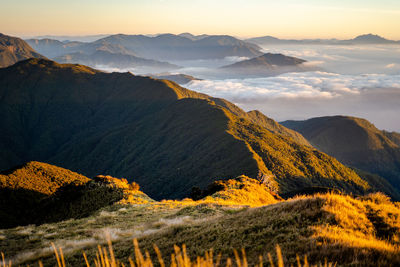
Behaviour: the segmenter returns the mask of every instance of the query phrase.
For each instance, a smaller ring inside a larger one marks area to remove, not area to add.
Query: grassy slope
[[[311,263],[315,264],[327,260],[341,266],[397,266],[400,262],[399,254],[400,236],[400,204],[391,202],[385,196],[378,194],[356,199],[349,196],[333,194],[322,194],[313,196],[301,197],[256,208],[241,208],[201,202],[160,202],[138,205],[114,205],[104,209],[86,219],[73,220],[36,227],[22,227],[0,231],[3,240],[0,248],[17,263],[34,263],[40,258],[47,264],[54,263],[55,259],[48,248],[49,242],[54,242],[65,251],[67,265],[76,266],[84,265],[82,251],[85,250],[91,261],[95,256],[97,243],[103,243],[107,235],[112,239],[116,257],[124,262],[133,254],[132,237],[138,238],[141,249],[149,251],[154,260],[155,254],[152,247],[154,243],[160,248],[167,263],[175,245],[186,244],[189,256],[202,255],[212,247],[216,253],[221,253],[223,261],[228,257],[233,257],[233,249],[245,249],[250,266],[257,262],[260,254],[267,260],[267,252],[272,252],[278,243],[282,249],[285,264],[296,264],[296,255],[306,255]]]
[[[307,140],[299,133],[295,131],[285,127],[273,120],[273,119],[269,118],[257,110],[252,110],[247,113],[250,119],[255,123],[265,128],[275,134],[277,134],[292,138],[292,139],[301,144],[311,146]]]
[[[243,174],[263,180],[275,191],[286,192],[303,187],[318,186],[338,187],[358,195],[370,187],[355,174],[334,159],[309,147],[298,144],[291,138],[276,134],[257,124],[247,113],[225,100],[212,98],[183,88],[173,82],[135,76],[128,73],[103,73],[82,65],[60,64],[46,60],[30,59],[0,71],[0,124],[4,129],[0,134],[1,139],[0,168],[6,168],[31,160],[46,161],[92,177],[102,173],[137,181],[150,196],[159,199],[165,197],[174,198],[188,196],[192,186],[206,187],[210,182],[223,178],[228,179]]]
[[[335,157],[339,160],[344,163],[362,170],[377,174],[388,180],[392,185],[398,189],[400,188],[400,148],[396,143],[395,134],[391,135],[379,130],[372,124],[366,120],[358,118],[341,116],[327,117],[315,118],[304,121],[293,121],[283,122],[284,125],[301,133],[312,144],[317,148],[326,153]]]

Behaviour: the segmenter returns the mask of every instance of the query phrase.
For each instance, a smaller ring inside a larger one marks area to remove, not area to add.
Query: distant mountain
[[[225,58],[230,56],[247,57],[252,57],[261,55],[260,49],[257,45],[245,42],[230,36],[223,35],[219,36],[205,36],[201,38],[195,38],[186,34],[182,35],[164,34],[152,37],[141,35],[129,35],[117,34],[101,39],[93,43],[101,42],[105,42],[116,45],[121,45],[132,51],[137,55],[142,57],[168,61],[177,60],[215,59]]]
[[[242,174],[259,179],[274,192],[285,193],[315,186],[339,189],[357,194],[384,189],[373,187],[354,172],[331,157],[311,147],[302,145],[290,137],[270,131],[267,123],[259,123],[250,115],[226,100],[214,98],[185,89],[173,82],[132,75],[128,73],[103,73],[82,65],[63,65],[48,60],[30,59],[0,70],[0,127],[0,168],[4,169],[33,160],[45,161],[93,177],[100,172],[137,181],[146,193],[155,198],[178,198],[188,196],[194,186],[203,188],[215,180],[234,178]]]
[[[91,43],[77,42],[62,42],[57,40],[51,39],[28,39],[27,42],[38,51],[43,54],[50,58],[55,58],[69,54],[73,54],[77,53],[89,55],[94,53],[97,51],[105,51],[111,53],[131,55],[135,55],[133,52],[120,45],[115,45],[108,43],[104,41],[100,42],[96,42],[96,44]]]
[[[398,42],[386,39],[378,35],[370,34],[363,34],[365,35],[360,35],[350,40],[349,41],[356,44],[389,44],[398,43]]]
[[[335,157],[342,162],[349,165],[365,171],[379,175],[386,179],[395,187],[400,191],[400,147],[398,143],[399,133],[389,133],[379,130],[367,120],[353,117],[341,116],[335,116],[331,117],[325,117],[315,118],[303,121],[286,121],[281,123],[285,126],[299,132],[314,146],[324,152]]]
[[[207,37],[211,36],[206,34],[198,35],[194,35],[190,33],[182,33],[177,36],[179,36],[187,38],[193,40],[198,40],[202,39],[206,37]]]
[[[161,74],[149,75],[152,77],[159,79],[163,79],[170,80],[179,84],[182,85],[189,83],[190,81],[197,80],[201,80],[190,75],[182,74],[170,74],[166,73],[168,74]]]
[[[12,65],[18,61],[30,58],[46,58],[38,53],[23,40],[19,38],[15,37],[8,36],[0,33],[0,67],[6,67]]]
[[[63,42],[92,42],[105,37],[109,36],[109,34],[98,34],[96,35],[76,35],[78,36],[72,35],[49,35],[33,36],[29,38],[31,39],[52,39],[57,40]]]
[[[37,51],[42,54],[46,55],[49,59],[50,58],[74,51],[76,51],[83,43],[80,42],[64,43],[60,41],[52,39],[29,39],[25,41],[30,45]]]
[[[138,67],[143,68],[151,68],[151,70],[166,71],[180,68],[179,66],[165,62],[162,62],[154,60],[146,59],[127,54],[117,53],[113,53],[106,50],[98,50],[93,53],[89,55],[81,52],[78,52],[57,57],[53,58],[58,62],[63,63],[77,63],[86,65],[94,67],[106,66],[112,68],[126,69],[127,68],[134,68]]]
[[[270,36],[266,36],[258,37],[247,39],[245,41],[256,44],[261,45],[300,45],[304,44],[339,45],[365,44],[399,44],[400,41],[395,41],[386,39],[378,35],[370,34],[364,34],[348,40],[330,39],[281,39],[274,37]]]
[[[286,56],[282,54],[277,54],[267,53],[263,55],[253,58],[246,60],[241,61],[228,65],[221,67],[220,70],[231,73],[234,75],[246,75],[255,76],[274,75],[283,73],[288,72],[294,72],[311,70],[314,69],[302,64],[308,61],[294,57]]]

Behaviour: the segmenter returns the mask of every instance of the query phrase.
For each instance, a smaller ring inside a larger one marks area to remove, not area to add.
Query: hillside
[[[299,133],[288,128],[278,123],[272,119],[264,115],[264,114],[257,110],[253,110],[248,112],[247,113],[251,121],[265,128],[271,132],[275,134],[278,134],[287,137],[291,138],[302,145],[311,146],[309,142]]]
[[[17,62],[23,60],[31,58],[45,58],[38,53],[24,41],[20,38],[8,36],[0,33],[0,68],[6,67],[12,65]]]
[[[341,116],[334,116],[332,117],[325,117],[315,118],[303,121],[288,121],[281,123],[285,126],[299,132],[314,146],[324,152],[335,157],[342,162],[349,165],[368,172],[377,174],[388,180],[391,184],[399,190],[400,188],[400,148],[398,144],[397,133],[390,133],[379,130],[367,120],[353,117]]]
[[[291,138],[276,134],[257,124],[242,110],[226,100],[214,98],[185,89],[170,81],[137,76],[127,73],[103,73],[82,65],[59,64],[48,60],[31,59],[0,70],[0,111],[1,139],[0,168],[5,169],[33,160],[51,163],[92,177],[102,172],[117,177],[125,177],[131,182],[134,178],[142,187],[143,191],[154,199],[187,197],[194,186],[203,188],[215,180],[233,178],[243,174],[263,181],[272,191],[284,193],[316,186],[339,188],[344,191],[358,194],[381,189],[372,187],[355,173],[333,158],[311,147],[301,145]]]
[[[399,249],[400,227],[399,221],[400,211],[399,203],[390,202],[388,198],[381,194],[374,194],[359,198],[335,194],[320,194],[312,196],[299,197],[285,201],[275,201],[268,205],[253,208],[244,206],[236,206],[200,201],[153,202],[149,204],[129,205],[116,204],[106,207],[87,218],[66,221],[55,224],[46,224],[35,227],[29,226],[2,230],[3,239],[0,243],[0,250],[16,265],[21,264],[35,266],[40,259],[45,266],[54,266],[56,262],[53,251],[48,249],[53,241],[56,247],[62,248],[67,266],[80,266],[85,264],[83,251],[91,265],[96,257],[97,245],[102,245],[110,256],[106,241],[107,237],[112,243],[113,253],[118,261],[129,266],[128,256],[134,261],[139,257],[137,248],[135,254],[132,238],[137,238],[142,252],[149,251],[143,257],[150,257],[154,264],[158,264],[157,256],[152,245],[157,244],[167,267],[171,260],[180,256],[180,252],[175,245],[181,247],[185,244],[184,252],[188,260],[196,259],[196,256],[208,257],[204,254],[213,248],[213,256],[208,255],[215,263],[220,253],[221,266],[225,266],[228,257],[236,264],[234,249],[239,250],[239,258],[243,259],[240,249],[244,249],[249,266],[257,266],[261,255],[264,263],[269,262],[269,252],[274,264],[278,262],[276,254],[276,245],[280,246],[284,266],[297,266],[299,260],[302,265],[306,261],[312,266],[396,266],[400,264]],[[324,265],[324,261],[333,265]],[[242,190],[242,197],[247,196]]]

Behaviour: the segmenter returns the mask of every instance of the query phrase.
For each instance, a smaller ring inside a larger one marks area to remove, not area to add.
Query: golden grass
[[[109,238],[107,247],[97,245],[97,252],[95,258],[89,260],[85,252],[82,253],[83,258],[82,263],[88,267],[123,267],[127,266],[132,267],[149,267],[158,266],[163,267],[167,266],[159,248],[155,245],[152,245],[157,256],[157,263],[154,263],[148,251],[142,252],[139,247],[138,240],[133,238],[134,258],[128,256],[127,265],[116,258],[112,244]],[[224,266],[221,260],[221,254],[214,255],[213,250],[206,251],[204,256],[198,256],[193,259],[190,258],[187,252],[186,245],[183,244],[181,247],[174,245],[174,251],[170,256],[170,267],[211,267]],[[234,249],[234,262],[231,258],[227,258],[225,265],[227,267],[237,266],[238,267],[249,267],[245,250],[241,248],[240,252]],[[274,262],[272,255],[268,252],[268,259],[267,263],[272,267],[276,266],[281,267],[285,267],[281,249],[278,244],[276,247],[276,262]],[[52,243],[53,252],[56,259],[56,267],[65,267],[69,265],[66,262],[62,248],[58,248]],[[336,264],[325,262],[324,264],[314,265],[309,264],[306,255],[302,261],[298,255],[296,257],[297,267],[309,267],[313,266],[328,267],[336,266]],[[4,254],[2,252],[2,262],[0,262],[0,267],[12,267],[12,261],[6,262]],[[263,257],[260,255],[258,259],[259,261],[256,266],[261,267],[265,266]],[[37,266],[43,267],[43,263],[39,261]]]

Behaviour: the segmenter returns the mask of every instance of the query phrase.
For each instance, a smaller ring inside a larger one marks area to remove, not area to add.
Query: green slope
[[[48,60],[31,59],[0,70],[0,124],[3,130],[0,134],[0,168],[4,169],[32,160],[46,161],[90,176],[102,173],[137,181],[146,193],[155,198],[177,198],[189,195],[193,186],[205,187],[214,180],[234,178],[242,174],[262,180],[277,192],[283,193],[315,186],[337,187],[349,192],[360,194],[366,191],[381,189],[371,187],[355,173],[332,158],[310,147],[298,143],[291,137],[276,134],[259,124],[246,113],[226,100],[213,98],[183,88],[173,82],[136,76],[129,73],[103,73],[82,65],[59,64]]]

